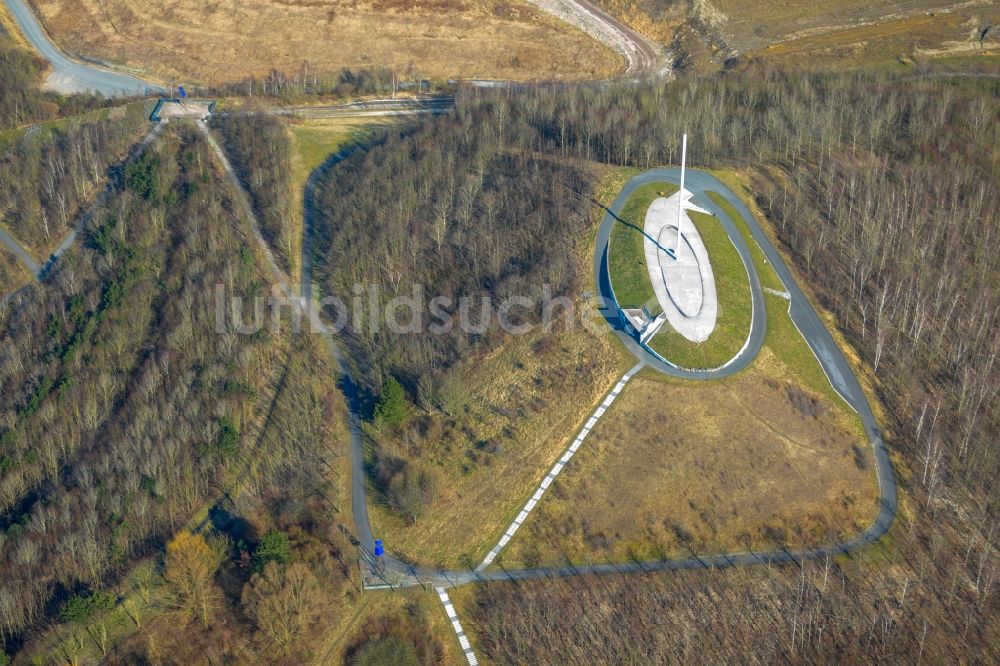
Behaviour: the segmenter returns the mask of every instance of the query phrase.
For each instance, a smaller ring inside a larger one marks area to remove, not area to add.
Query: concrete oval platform
[[[702,342],[708,339],[716,326],[718,313],[718,299],[714,276],[707,250],[696,228],[688,215],[692,193],[677,191],[673,196],[654,199],[647,210],[644,223],[644,251],[650,282],[668,324],[683,337],[694,342]],[[681,210],[681,243],[677,248],[677,232],[678,206]],[[665,251],[668,247],[674,250],[674,258]]]

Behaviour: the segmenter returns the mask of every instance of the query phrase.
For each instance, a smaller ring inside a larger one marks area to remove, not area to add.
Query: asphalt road
[[[616,574],[703,568],[708,569],[822,559],[850,554],[875,542],[889,530],[898,509],[897,486],[887,450],[867,399],[847,361],[798,285],[785,262],[739,197],[711,175],[689,168],[686,185],[699,199],[698,204],[718,214],[749,268],[756,312],[752,324],[751,342],[736,362],[712,374],[681,370],[660,362],[649,363],[649,354],[636,345],[627,345],[640,360],[645,360],[653,368],[670,375],[700,380],[727,376],[746,366],[760,349],[767,323],[759,282],[745,242],[723,211],[703,194],[708,191],[718,192],[744,217],[755,240],[790,293],[789,314],[816,356],[834,387],[859,415],[874,453],[879,491],[879,512],[872,525],[855,538],[816,549],[763,552],[746,551],[684,558],[583,566],[544,567],[495,571],[447,570],[414,566],[387,555],[380,562],[387,586],[429,585],[447,587],[481,581],[522,580],[591,574]],[[363,443],[353,400],[348,393],[348,403],[351,409],[353,513],[363,558],[372,561],[373,542],[366,506],[367,497],[363,461]],[[606,275],[607,243],[614,220],[611,213],[621,208],[631,191],[648,181],[679,181],[679,169],[654,169],[631,179],[602,222],[595,244],[595,271],[599,286]]]
[[[2,228],[0,228],[0,242],[12,252],[30,272],[33,276],[37,277],[40,270],[40,266],[20,244]]]
[[[167,92],[162,86],[131,76],[74,60],[66,56],[56,45],[52,43],[34,15],[23,0],[4,0],[5,4],[17,23],[22,33],[35,49],[51,64],[52,70],[45,84],[46,88],[63,93],[95,92],[110,97],[128,95],[146,95]]]
[[[371,558],[374,550],[374,540],[369,522],[367,506],[367,476],[364,469],[364,440],[361,423],[359,394],[346,359],[332,335],[323,334],[324,340],[331,355],[337,363],[340,374],[339,386],[344,395],[348,411],[348,426],[351,454],[352,514],[362,556]],[[330,169],[350,154],[351,150],[347,149],[328,157],[322,165],[313,171],[306,183],[303,198],[303,232],[301,247],[300,297],[304,305],[314,303],[312,240],[315,218],[317,186]]]
[[[277,115],[290,115],[309,120],[314,119],[325,119],[427,115],[435,115],[447,112],[454,106],[455,98],[450,96],[368,100],[336,105],[281,107],[268,111]]]

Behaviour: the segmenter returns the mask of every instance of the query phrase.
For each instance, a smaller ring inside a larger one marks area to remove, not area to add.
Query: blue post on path
[[[374,554],[377,557],[382,557],[385,551],[381,540],[375,540],[374,545],[375,543]]]

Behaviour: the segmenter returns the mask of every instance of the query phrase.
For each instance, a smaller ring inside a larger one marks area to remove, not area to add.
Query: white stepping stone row
[[[586,423],[575,439],[543,480],[532,497],[528,501],[496,545],[489,551],[480,565],[476,567],[476,571],[481,571],[491,564],[499,554],[503,550],[534,508],[551,484],[569,461],[578,450],[583,441],[621,392],[630,379],[642,368],[642,362],[628,371],[608,394]]]
[[[444,606],[447,614],[470,666],[478,666],[478,660],[464,631],[448,595],[444,588],[438,587],[435,589]]]

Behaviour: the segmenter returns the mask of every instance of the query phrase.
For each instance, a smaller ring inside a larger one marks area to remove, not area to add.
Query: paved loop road
[[[396,586],[425,584],[447,587],[488,580],[522,580],[590,574],[625,573],[754,565],[821,559],[851,553],[877,541],[890,529],[898,508],[897,487],[888,454],[866,397],[841,351],[796,282],[789,268],[740,198],[710,174],[689,168],[686,185],[699,199],[698,203],[717,214],[750,270],[752,292],[756,310],[753,318],[751,340],[738,359],[725,368],[711,372],[682,370],[663,363],[634,344],[625,332],[617,329],[617,315],[614,306],[605,309],[606,319],[625,344],[642,361],[664,374],[697,380],[724,377],[743,369],[754,359],[762,344],[767,322],[759,281],[745,241],[725,212],[703,195],[710,190],[722,195],[746,221],[753,237],[790,293],[789,314],[816,356],[834,387],[860,416],[874,453],[879,490],[879,512],[872,525],[855,538],[816,549],[762,552],[749,551],[674,559],[578,566],[542,567],[496,571],[446,570],[409,565],[390,556],[383,557],[383,570]],[[633,178],[609,209],[600,226],[595,244],[594,265],[600,296],[613,305],[613,297],[606,288],[607,244],[615,218],[634,189],[650,181],[679,181],[679,169],[653,169]],[[354,401],[349,393],[348,402],[352,410],[351,423],[353,490],[353,513],[364,558],[369,558],[374,546],[367,513],[363,458],[363,443]],[[311,293],[310,276],[303,274],[303,294]],[[307,221],[303,231],[308,234],[313,224]],[[307,204],[306,217],[312,216]]]
[[[716,379],[732,375],[746,368],[754,359],[762,347],[766,331],[766,313],[760,281],[747,243],[733,221],[726,215],[724,210],[704,194],[708,191],[718,191],[747,218],[749,214],[740,200],[729,192],[722,183],[704,172],[689,170],[691,174],[684,187],[698,198],[697,204],[716,215],[729,235],[748,272],[750,280],[752,311],[750,331],[746,343],[736,356],[720,368],[712,370],[689,370],[670,365],[638,344],[629,334],[618,328],[616,303],[611,284],[608,265],[608,245],[612,229],[629,197],[641,186],[655,182],[679,182],[679,168],[651,169],[630,179],[605,214],[597,234],[594,261],[594,268],[605,317],[625,346],[640,360],[664,374],[685,379]]]

